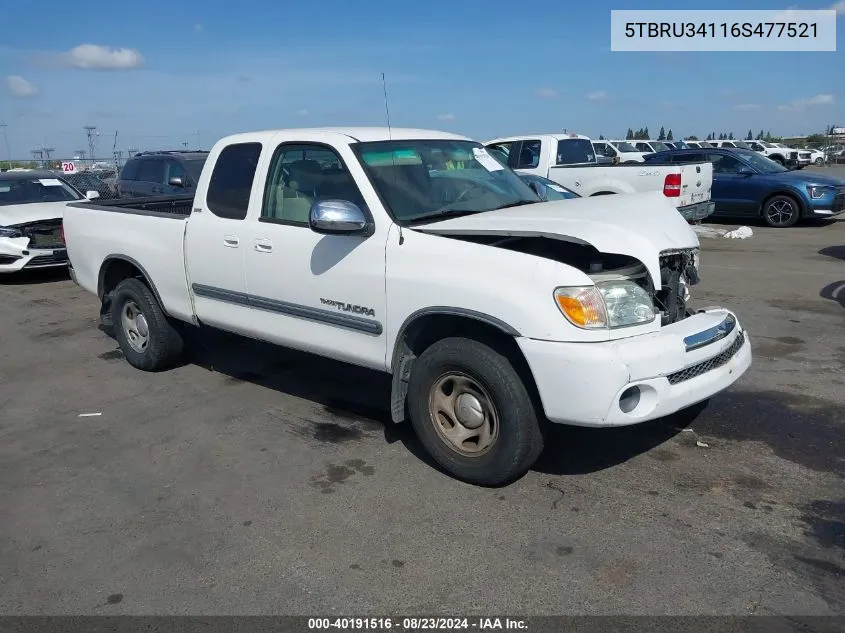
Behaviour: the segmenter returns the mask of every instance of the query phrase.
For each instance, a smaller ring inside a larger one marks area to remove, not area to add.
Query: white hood
[[[541,237],[591,245],[601,252],[628,255],[637,259],[647,267],[657,288],[661,285],[659,255],[663,250],[699,248],[698,236],[661,192],[644,193],[600,196],[535,204],[487,212],[415,226],[413,230],[442,235],[488,235]]]
[[[64,201],[58,202],[34,203],[0,206],[0,226],[8,226],[38,221],[63,218],[63,214],[68,202]]]

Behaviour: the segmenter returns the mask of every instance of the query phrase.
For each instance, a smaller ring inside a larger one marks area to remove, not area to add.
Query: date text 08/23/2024
[[[528,628],[528,624],[524,619],[503,617],[457,617],[453,618],[445,617],[386,617],[382,618],[374,617],[365,618],[355,617],[335,617],[331,618],[308,618],[308,630],[394,630],[408,631],[431,630],[524,630]]]

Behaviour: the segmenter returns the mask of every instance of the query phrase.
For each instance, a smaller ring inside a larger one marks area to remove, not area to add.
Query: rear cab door
[[[250,311],[246,289],[244,253],[248,246],[247,215],[251,205],[261,194],[255,177],[261,161],[263,144],[257,135],[242,135],[227,143],[213,148],[199,181],[191,215],[187,223],[185,238],[186,270],[194,303],[194,311],[199,320],[206,324],[244,334],[250,333],[245,327]]]

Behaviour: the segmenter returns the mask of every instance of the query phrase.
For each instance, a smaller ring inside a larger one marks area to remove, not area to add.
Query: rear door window
[[[208,209],[216,216],[229,219],[242,220],[246,217],[253,183],[262,146],[259,142],[231,144],[222,150],[216,161],[210,180],[206,198]]]
[[[591,163],[596,163],[595,152],[592,142],[588,139],[571,138],[558,141],[556,164],[561,165]]]

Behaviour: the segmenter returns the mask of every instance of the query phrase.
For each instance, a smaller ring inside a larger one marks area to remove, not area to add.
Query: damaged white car
[[[27,269],[67,266],[68,258],[62,235],[62,219],[67,203],[82,200],[83,196],[75,189],[52,172],[44,172],[23,170],[0,173],[0,273],[12,273]]]
[[[151,372],[171,366],[181,354],[184,327],[208,325],[392,374],[391,414],[395,423],[409,418],[427,451],[451,475],[480,484],[502,484],[523,474],[542,452],[546,422],[602,427],[629,425],[664,416],[705,400],[734,383],[751,364],[750,340],[734,314],[722,307],[691,313],[687,306],[689,288],[698,282],[698,238],[661,192],[544,202],[538,193],[471,139],[441,132],[379,128],[277,130],[237,135],[220,140],[211,151],[193,196],[70,204],[64,218],[73,279],[102,300],[101,318],[112,328],[129,363]]]

